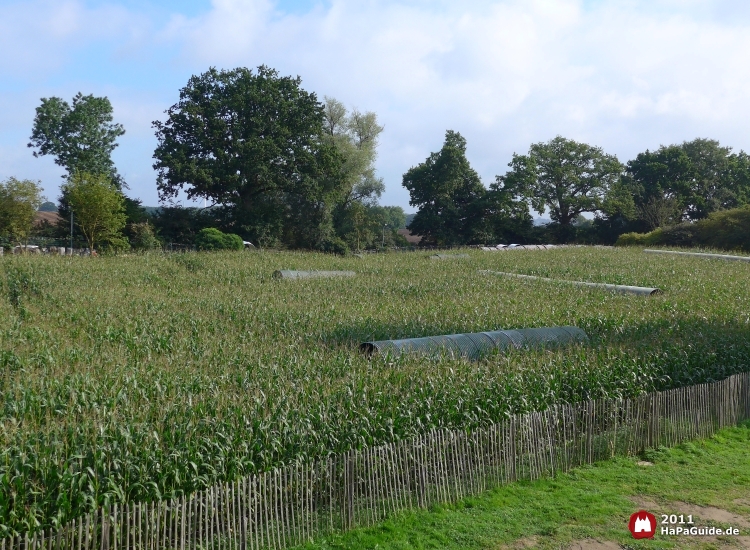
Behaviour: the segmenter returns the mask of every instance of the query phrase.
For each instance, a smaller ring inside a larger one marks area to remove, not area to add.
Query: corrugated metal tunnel
[[[677,255],[698,257],[712,259],[718,259],[730,261],[739,261],[750,262],[750,256],[725,255],[721,254],[705,253],[697,253],[662,250],[644,249],[644,253],[663,254],[668,254]]]
[[[351,277],[356,275],[355,271],[306,271],[284,270],[278,270],[273,273],[273,278],[284,279],[318,278],[345,277]]]
[[[532,328],[437,336],[395,340],[371,341],[360,344],[360,351],[368,355],[378,354],[389,354],[395,357],[407,353],[419,353],[427,355],[446,353],[459,357],[474,359],[490,354],[493,350],[554,348],[575,343],[588,343],[588,336],[582,329],[571,326],[558,327]]]
[[[660,293],[661,289],[650,287],[644,287],[587,282],[552,279],[543,277],[519,274],[486,270],[480,270],[481,273],[491,274],[509,277],[544,281],[562,283],[585,287],[598,288],[620,293],[632,294],[644,296],[650,296]]]
[[[435,254],[428,257],[431,259],[443,260],[450,259],[469,258],[469,254]]]

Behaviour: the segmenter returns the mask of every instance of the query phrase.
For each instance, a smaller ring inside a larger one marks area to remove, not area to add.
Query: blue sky
[[[399,205],[410,211],[408,194],[401,185],[402,174],[441,146],[446,129],[459,130],[468,140],[468,158],[487,186],[504,171],[514,152],[525,153],[530,144],[560,135],[599,146],[625,162],[643,150],[700,137],[713,138],[736,149],[750,150],[750,2],[735,0],[479,0],[475,1],[385,0],[218,0],[208,1],[0,0],[0,180],[11,176],[41,180],[50,199],[57,198],[62,171],[50,158],[35,159],[27,147],[35,108],[42,97],[58,96],[69,100],[77,91],[110,97],[116,119],[127,129],[113,158],[131,187],[130,194],[153,206],[157,201],[152,155],[156,143],[151,126],[176,99],[190,76],[210,68],[269,65],[282,73],[301,76],[305,89],[337,98],[349,106],[376,112],[383,126],[377,167],[387,186],[381,203]]]

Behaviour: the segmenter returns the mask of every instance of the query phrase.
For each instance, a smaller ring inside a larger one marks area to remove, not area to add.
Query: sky
[[[116,119],[126,131],[112,157],[130,187],[128,194],[151,206],[159,204],[152,156],[156,142],[151,122],[161,120],[191,76],[216,68],[271,66],[284,75],[299,76],[306,90],[338,99],[351,108],[375,112],[383,127],[376,166],[387,187],[380,204],[401,206],[410,213],[409,194],[401,185],[403,174],[442,146],[446,130],[459,131],[467,140],[467,158],[487,186],[506,171],[513,154],[525,154],[532,143],[545,142],[559,135],[594,145],[626,162],[644,150],[701,137],[715,139],[737,151],[750,151],[750,3],[746,0],[402,0],[22,0],[0,0],[0,181],[12,176],[42,181],[47,198],[56,201],[64,172],[51,157],[35,158],[27,146],[35,111],[42,98],[56,96],[70,101],[77,92],[110,98]]]

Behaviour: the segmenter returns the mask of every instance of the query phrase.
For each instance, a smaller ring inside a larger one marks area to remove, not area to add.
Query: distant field
[[[692,258],[644,255],[640,250],[589,248],[493,253],[467,251],[469,259],[429,261],[426,253],[368,255],[360,260],[309,253],[251,253],[133,256],[109,258],[3,257],[0,265],[0,539],[10,529],[61,522],[105,501],[148,500],[176,495],[284,463],[412,436],[435,427],[470,428],[493,423],[509,414],[541,409],[554,402],[632,395],[717,379],[750,368],[750,265]],[[591,345],[564,350],[496,355],[475,363],[456,359],[429,360],[413,357],[364,359],[356,347],[363,340],[573,324],[589,332]],[[664,294],[646,298],[543,282],[500,278],[477,273],[480,268],[565,279],[659,287]],[[275,269],[348,269],[359,273],[351,279],[273,280]]]

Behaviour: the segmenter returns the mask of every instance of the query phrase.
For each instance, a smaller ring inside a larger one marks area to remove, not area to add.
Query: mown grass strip
[[[468,550],[494,548],[533,548],[549,549],[568,548],[576,541],[589,540],[610,541],[624,548],[713,548],[739,544],[737,537],[696,539],[658,535],[652,540],[635,541],[627,530],[629,515],[646,506],[660,518],[660,514],[696,514],[696,507],[713,507],[736,515],[750,524],[750,421],[737,427],[724,429],[711,438],[685,443],[670,449],[662,448],[648,451],[641,457],[619,458],[582,467],[556,477],[532,482],[517,482],[449,506],[439,506],[426,510],[401,513],[377,526],[334,535],[297,548],[306,550],[425,549]],[[696,525],[739,526],[737,521],[729,523],[708,519],[712,515],[710,508],[703,517],[695,516]],[[750,528],[741,527],[744,544],[750,543]],[[652,465],[638,465],[645,461]]]

